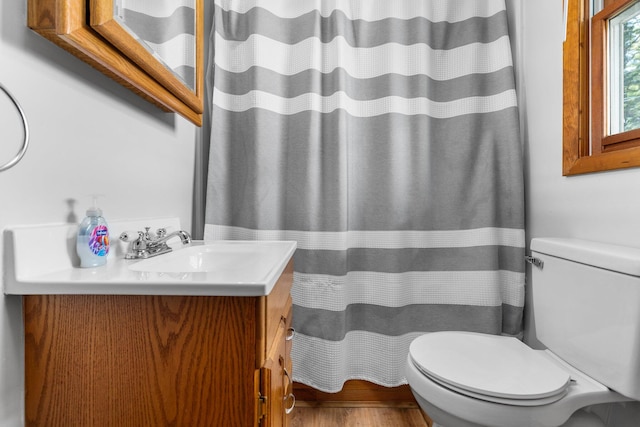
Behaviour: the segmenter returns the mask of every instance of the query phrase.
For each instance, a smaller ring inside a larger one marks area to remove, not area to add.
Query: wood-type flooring
[[[429,427],[429,423],[425,418],[419,408],[413,407],[335,407],[323,405],[316,405],[299,402],[292,413],[290,427]]]

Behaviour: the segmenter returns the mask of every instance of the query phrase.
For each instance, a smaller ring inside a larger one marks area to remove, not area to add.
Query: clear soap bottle
[[[101,209],[97,208],[95,198],[94,201],[94,206],[86,210],[86,216],[80,224],[78,228],[76,247],[77,253],[81,261],[80,266],[84,268],[102,266],[106,264],[109,250],[109,234],[107,221],[103,218]]]

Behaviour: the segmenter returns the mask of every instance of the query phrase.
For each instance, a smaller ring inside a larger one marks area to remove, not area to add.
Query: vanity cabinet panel
[[[264,396],[270,396],[266,402],[270,416],[263,420],[261,427],[282,426],[289,426],[289,415],[295,404],[295,399],[293,395],[293,382],[291,377],[292,367],[290,354],[291,348],[291,329],[292,299],[288,297],[286,306],[271,347],[268,352],[262,375],[268,379],[263,384],[261,392]]]
[[[285,422],[284,397],[286,396],[285,383],[285,378],[283,362],[284,348],[284,335],[283,333],[274,344],[273,351],[269,356],[264,365],[265,371],[263,374],[268,376],[268,381],[265,382],[262,392],[267,398],[266,403],[269,416],[264,418],[259,426],[263,427],[284,426]]]
[[[31,295],[23,297],[25,336],[25,425],[30,426],[183,426],[283,426],[288,424],[284,411],[286,387],[290,387],[282,366],[290,362],[287,330],[291,316],[292,263],[290,261],[271,294],[265,297],[77,295]],[[268,324],[278,324],[273,336],[268,338]],[[268,310],[279,305],[281,312]]]
[[[276,287],[266,299],[265,303],[266,333],[265,339],[267,344],[263,347],[265,352],[270,349],[270,344],[276,340],[276,336],[281,329],[290,327],[291,319],[290,311],[292,306],[290,294],[290,288],[284,287]],[[294,280],[291,275],[290,280]],[[288,273],[286,271],[283,276]]]
[[[283,426],[288,427],[289,425],[289,419],[288,415],[293,411],[295,404],[295,398],[293,390],[293,370],[292,361],[291,357],[292,341],[294,334],[292,326],[293,307],[291,303],[289,306],[285,327],[285,342],[284,353],[282,353],[281,362],[283,366],[285,375],[284,380],[284,411]]]

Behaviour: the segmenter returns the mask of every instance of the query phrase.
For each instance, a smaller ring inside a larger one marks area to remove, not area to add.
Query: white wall
[[[31,145],[23,160],[10,170],[0,173],[0,231],[9,225],[66,222],[75,218],[81,219],[93,193],[102,194],[100,204],[107,219],[142,218],[164,216],[178,216],[184,229],[191,230],[195,152],[198,147],[196,127],[179,116],[163,112],[30,30],[26,26],[26,0],[0,1],[0,82],[12,92],[25,110],[31,130]],[[23,411],[23,370],[21,302],[19,297],[3,296],[0,292],[0,426],[22,425]],[[17,151],[22,135],[18,118],[9,101],[0,92],[0,163],[5,163]],[[47,256],[47,249],[33,242],[34,256]],[[0,260],[3,243],[0,234]],[[77,200],[71,209],[68,201]]]
[[[569,177],[562,177],[562,46],[563,34],[561,2],[554,0],[523,1],[523,35],[524,103],[522,107],[525,117],[525,142],[527,229],[528,239],[535,237],[574,237],[636,247],[640,247],[640,228],[637,221],[640,216],[640,168],[594,173]]]
[[[523,55],[524,95],[525,135],[527,237],[573,237],[631,246],[640,248],[640,227],[637,222],[640,217],[640,168],[567,177],[562,177],[562,43],[563,37],[562,2],[555,0],[522,1],[523,11]],[[609,425],[615,427],[637,426],[640,422],[640,405],[634,404],[626,408],[614,407],[602,411],[608,411]],[[526,340],[536,345],[534,321],[529,313],[526,324]]]
[[[564,178],[561,173],[562,163],[562,45],[563,32],[561,2],[553,0],[524,1],[524,52],[526,115],[527,186],[528,218],[527,230],[530,237],[547,236],[569,236],[619,244],[640,247],[640,229],[637,225],[640,203],[638,185],[640,181],[640,168],[589,174]]]
[[[637,225],[640,203],[638,185],[640,181],[640,168],[597,173],[568,177],[562,177],[562,41],[563,33],[561,4],[553,0],[540,0],[533,2],[524,2],[524,41],[525,94],[526,100],[525,111],[527,124],[525,145],[527,162],[527,205],[529,237],[548,236],[571,236],[631,246],[640,247],[640,229]]]

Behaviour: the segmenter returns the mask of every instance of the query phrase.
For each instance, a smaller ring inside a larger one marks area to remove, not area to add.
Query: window
[[[568,0],[567,35],[564,43],[563,122],[563,175],[569,175],[640,166],[640,0]]]

